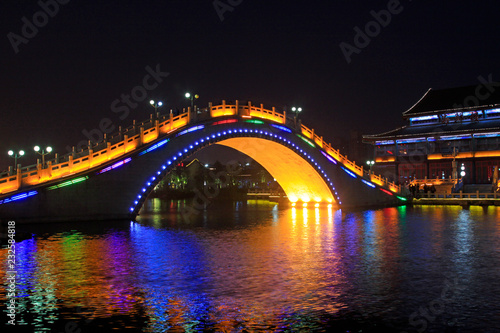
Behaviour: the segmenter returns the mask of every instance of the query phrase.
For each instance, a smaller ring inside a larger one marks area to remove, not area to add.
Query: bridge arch
[[[190,134],[187,140],[180,142],[173,139],[167,144],[174,145],[177,149],[172,152],[163,155],[164,160],[154,173],[146,177],[143,186],[129,209],[134,215],[138,213],[144,202],[159,182],[164,177],[180,162],[187,159],[197,152],[210,145],[216,144],[232,148],[250,157],[258,162],[273,176],[283,189],[291,202],[341,203],[332,181],[328,176],[326,172],[310,153],[313,148],[295,138],[293,134],[283,133],[269,126],[256,126],[255,124],[241,123],[237,125],[216,127],[195,133]]]
[[[306,201],[336,203],[341,206],[375,206],[403,204],[405,200],[401,195],[400,188],[354,164],[325,142],[322,138],[293,118],[262,107],[234,105],[226,105],[223,101],[222,105],[212,106],[195,112],[191,110],[177,117],[165,116],[140,123],[79,154],[74,153],[53,161],[45,168],[39,165],[18,169],[15,175],[0,175],[0,217],[42,221],[46,220],[135,218],[147,197],[162,178],[180,162],[209,145],[217,144],[233,148],[251,157],[268,170],[282,187],[291,201]]]

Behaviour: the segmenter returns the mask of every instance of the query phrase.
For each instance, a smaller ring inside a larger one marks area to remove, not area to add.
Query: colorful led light
[[[271,126],[272,126],[283,131],[290,133],[292,132],[292,130],[284,126],[275,124],[271,124]]]
[[[265,122],[261,120],[253,119],[249,119],[251,120],[245,120],[243,121],[247,123],[260,124],[264,124]]]
[[[202,129],[206,126],[202,125],[198,125],[182,131],[177,134],[176,137],[192,132]]]
[[[296,135],[298,136],[304,141],[311,146],[311,147],[316,148],[315,144],[311,142],[311,141],[299,134]]]
[[[344,167],[342,165],[341,168],[352,177],[355,178],[357,178],[357,175],[352,172]]]
[[[326,157],[326,158],[332,162],[332,163],[337,164],[337,161],[332,157],[328,154],[323,151],[320,152]]]
[[[26,192],[19,194],[17,194],[8,198],[2,199],[4,200],[0,200],[0,204],[5,204],[10,202],[24,199],[35,195],[39,193],[36,191],[28,191],[30,192]]]
[[[47,190],[52,190],[68,186],[87,180],[89,178],[88,176],[84,176],[84,177],[75,178],[75,179],[67,181],[57,185],[52,186],[47,188]]]
[[[150,152],[166,144],[170,139],[166,139],[164,140],[163,140],[154,145],[138,154],[138,156],[140,156]]]
[[[392,196],[393,194],[390,192],[384,189],[380,188],[380,190],[387,194]]]
[[[238,121],[237,119],[229,119],[225,120],[219,121],[212,123],[212,125],[218,125],[223,124],[234,123]]]
[[[131,161],[131,158],[127,158],[112,165],[108,167],[103,169],[96,174],[101,174],[116,168],[121,166]]]
[[[367,181],[363,179],[361,179],[363,183],[364,183],[369,186],[373,188],[377,187],[376,186],[370,182]]]

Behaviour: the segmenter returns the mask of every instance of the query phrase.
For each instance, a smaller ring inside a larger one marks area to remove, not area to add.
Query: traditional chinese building
[[[464,184],[490,184],[497,180],[500,163],[500,83],[479,84],[481,85],[439,90],[429,89],[416,104],[402,114],[403,118],[406,122],[405,126],[384,133],[363,136],[363,141],[374,146],[375,165],[372,170],[404,184],[416,179],[455,179],[463,176]]]

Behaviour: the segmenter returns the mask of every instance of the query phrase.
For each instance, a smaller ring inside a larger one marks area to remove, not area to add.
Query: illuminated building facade
[[[407,183],[415,179],[455,179],[463,176],[464,184],[490,184],[498,178],[498,168],[500,164],[500,88],[500,84],[492,82],[474,86],[437,90],[429,89],[417,103],[403,113],[403,119],[408,123],[404,126],[381,134],[363,136],[363,141],[373,145],[376,164],[374,171],[403,184]]]

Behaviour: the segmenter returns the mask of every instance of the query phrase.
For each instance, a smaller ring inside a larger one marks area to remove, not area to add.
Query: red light
[[[221,124],[234,123],[238,121],[237,119],[228,119],[226,120],[218,121],[213,123],[212,125],[217,125]]]

